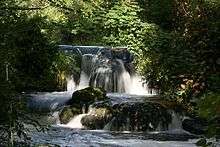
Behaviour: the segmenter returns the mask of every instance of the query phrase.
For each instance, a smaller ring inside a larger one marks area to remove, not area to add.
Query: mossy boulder
[[[67,103],[68,106],[63,108],[64,109],[60,112],[59,116],[61,123],[67,124],[65,123],[67,123],[76,115],[83,113],[83,108],[87,113],[89,105],[97,101],[101,101],[107,99],[105,90],[101,89],[102,88],[89,87],[87,88],[76,91],[72,94],[72,97]]]
[[[72,94],[72,98],[67,102],[67,104],[77,108],[83,108],[81,107],[86,106],[88,109],[88,106],[96,101],[101,101],[107,99],[106,95],[106,91],[104,89],[93,87],[87,87],[87,88],[76,91]]]
[[[73,117],[81,113],[81,110],[77,108],[69,106],[65,107],[64,107],[61,112],[60,111],[59,118],[61,123],[64,124],[68,123]]]
[[[156,130],[158,126],[159,126],[165,130],[168,128],[168,125],[171,121],[171,116],[168,110],[163,106],[158,103],[150,102],[135,102],[133,103],[129,102],[125,102],[113,105],[109,103],[104,102],[94,105],[93,106],[93,112],[86,116],[81,120],[81,122],[86,128],[91,129],[106,129],[114,131],[152,131]]]
[[[81,122],[84,127],[85,125],[87,129],[103,129],[106,124],[112,119],[112,110],[107,108],[93,108],[91,112],[87,115],[82,118]]]
[[[138,131],[153,131],[157,129],[159,125],[165,130],[168,128],[168,124],[170,123],[172,119],[170,114],[166,108],[158,103],[150,102],[151,101],[147,102],[143,102],[129,103],[124,103],[113,106],[114,113],[115,119],[113,122],[112,128],[108,128],[111,130],[116,130],[121,131],[119,130]]]

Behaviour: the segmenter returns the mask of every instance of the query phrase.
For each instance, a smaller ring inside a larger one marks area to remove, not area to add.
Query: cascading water
[[[98,63],[98,65],[96,65],[91,75],[90,81],[90,85],[96,87],[101,87],[105,89],[106,91],[111,92],[127,93],[129,92],[129,88],[130,87],[126,86],[132,84],[129,82],[131,82],[129,73],[127,72],[124,66],[124,64],[121,59],[116,59],[112,61],[110,61],[108,60],[104,62],[101,63],[103,64]]]
[[[76,85],[72,76],[68,78],[67,79],[67,91],[69,92],[73,92],[75,90],[76,86]]]
[[[76,116],[72,119],[71,120],[71,121],[66,124],[57,124],[62,127],[73,128],[81,129],[84,128],[84,127],[81,122],[81,119],[88,114],[80,114]]]
[[[141,77],[134,74],[131,76],[126,67],[132,62],[131,57],[127,58],[125,53],[118,55],[115,53],[113,54],[111,50],[101,50],[100,52],[96,52],[96,54],[92,54],[88,53],[82,55],[81,60],[81,72],[79,85],[76,85],[76,90],[80,90],[89,86],[96,87],[100,87],[105,89],[108,93],[111,92],[110,97],[116,93],[120,94],[116,98],[118,101],[121,97],[126,97],[126,99],[120,99],[124,102],[129,99],[129,93],[135,96],[130,97],[133,101],[137,101],[135,95],[146,95],[155,95],[156,93],[149,92],[147,85],[142,83]],[[81,120],[86,114],[80,114],[72,119],[69,123],[64,126],[74,128],[82,128],[82,125],[80,124]],[[126,118],[127,121],[121,129],[129,130],[129,123],[130,118]],[[87,115],[91,115],[91,112],[88,112]],[[71,79],[69,83],[74,80]],[[114,101],[117,103],[119,102]],[[70,89],[72,88],[67,88]]]
[[[129,90],[128,94],[129,92],[129,94],[142,95],[155,95],[159,93],[154,89],[149,89],[147,85],[148,84],[144,84],[141,78],[141,76],[136,75],[131,77],[131,82]]]
[[[72,97],[72,93],[76,90],[80,90],[89,86],[104,88],[107,92],[107,97],[111,100],[109,107],[115,110],[123,112],[113,116],[109,115],[107,109],[100,108],[95,106],[90,108],[88,112],[77,115],[70,120],[67,124],[60,124],[59,120],[55,126],[56,127],[49,131],[54,134],[48,136],[45,134],[35,135],[38,141],[37,143],[48,143],[48,139],[52,143],[64,146],[74,146],[77,144],[87,146],[93,145],[95,146],[110,145],[132,146],[136,144],[144,146],[148,145],[151,146],[157,146],[161,143],[145,140],[148,139],[152,139],[152,137],[134,133],[133,131],[152,130],[159,131],[164,130],[164,121],[167,121],[162,116],[165,114],[163,109],[159,110],[157,105],[152,106],[149,101],[149,107],[145,103],[146,98],[148,101],[156,95],[157,91],[153,89],[148,89],[147,84],[143,84],[141,77],[131,73],[131,69],[129,69],[129,64],[131,64],[131,58],[124,54],[116,55],[118,54],[112,54],[111,50],[102,48],[101,50],[93,48],[91,52],[88,52],[91,50],[82,51],[82,49],[77,47],[75,51],[81,55],[81,73],[78,86],[77,83],[76,85],[71,75],[67,80],[67,91],[65,92],[39,93],[31,94],[32,98],[29,104],[31,108],[35,107],[44,108],[48,107],[50,111],[54,111],[52,117],[58,117],[59,113],[56,109],[62,108],[68,100]],[[118,140],[117,135],[115,136],[110,133],[105,134],[101,133],[94,133],[91,131],[83,132],[83,130],[78,130],[75,132],[67,128],[74,128],[85,129],[84,122],[85,124],[92,118],[96,118],[98,114],[98,118],[104,118],[104,124],[97,123],[101,126],[96,127],[99,129],[116,131],[129,131],[129,134],[121,134],[121,140]],[[181,122],[178,115],[173,112],[169,112],[173,118],[170,124],[167,128],[172,129],[181,128]],[[168,135],[174,140],[178,140],[177,135]],[[157,137],[156,133],[153,135],[157,140],[161,139],[160,133]],[[186,146],[188,143],[180,143],[178,144]],[[167,147],[172,145],[172,143],[167,143]],[[129,137],[131,143],[127,143]],[[147,107],[150,110],[145,111]],[[148,119],[148,117],[152,117],[152,119]],[[158,118],[159,122],[155,122]],[[143,112],[146,115],[142,115]]]
[[[86,54],[82,55],[81,68],[81,72],[79,85],[77,85],[77,90],[85,88],[89,86],[97,87],[101,87],[103,88],[108,92],[112,92],[123,93],[139,95],[149,95],[156,94],[156,92],[150,92],[146,84],[143,84],[143,82],[140,76],[134,75],[132,77],[125,67],[125,65],[128,61],[124,61],[124,57],[120,58],[116,56],[112,55],[110,50],[101,50],[101,52],[97,52],[96,54]]]

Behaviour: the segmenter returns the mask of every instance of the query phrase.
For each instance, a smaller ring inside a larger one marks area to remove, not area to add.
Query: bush
[[[207,129],[207,134],[210,138],[211,137],[215,135],[219,136],[220,134],[220,100],[220,93],[209,92],[209,93],[204,94],[200,101],[199,99],[198,106],[198,112],[200,116],[205,118],[207,119],[209,123],[209,127]]]

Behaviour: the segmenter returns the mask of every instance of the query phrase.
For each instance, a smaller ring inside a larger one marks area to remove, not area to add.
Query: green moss
[[[115,114],[113,114],[117,116],[117,126],[119,126],[119,128],[127,123],[126,119],[129,118],[130,124],[130,129],[136,131],[151,131],[155,130],[158,126],[160,123],[164,129],[166,129],[171,120],[171,117],[166,108],[161,105],[157,103],[151,102],[145,102],[143,103],[133,103],[135,104],[125,103],[121,104],[114,109],[115,110]]]
[[[82,113],[82,111],[83,107],[86,111],[88,110],[88,106],[96,101],[99,101],[107,99],[106,94],[106,93],[103,89],[97,88],[90,87],[80,90],[74,92],[72,96],[72,97],[73,98],[66,103],[70,106],[64,108],[61,112],[59,116],[60,118],[61,123],[67,123],[76,115]]]
[[[81,121],[83,125],[90,129],[103,129],[105,125],[109,124],[111,121],[111,125],[107,128],[113,131],[120,131],[125,129],[131,131],[151,131],[155,130],[161,124],[165,131],[166,130],[168,126],[168,125],[171,121],[171,116],[165,107],[158,103],[152,102],[145,102],[125,103],[117,104],[113,106],[109,105],[104,102],[103,103],[96,105],[95,106],[90,114],[84,117],[83,117],[82,121]],[[124,127],[127,126],[126,128]]]

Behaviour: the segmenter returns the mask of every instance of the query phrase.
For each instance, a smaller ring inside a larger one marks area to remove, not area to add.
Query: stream
[[[32,117],[37,119],[40,123],[51,126],[44,132],[39,132],[32,128],[30,130],[29,135],[31,138],[30,143],[32,146],[39,145],[43,145],[67,147],[151,147],[196,147],[195,143],[199,137],[182,130],[182,121],[183,117],[173,111],[168,111],[166,112],[157,105],[152,106],[150,102],[159,98],[157,89],[148,88],[147,83],[143,84],[141,77],[136,74],[132,73],[132,56],[125,50],[118,50],[113,53],[110,49],[84,47],[62,46],[63,49],[67,51],[76,52],[82,56],[80,81],[77,85],[71,75],[68,79],[67,86],[67,91],[61,92],[40,92],[28,94],[28,106],[33,112]],[[116,116],[112,117],[103,125],[102,129],[89,129],[82,125],[82,118],[90,115],[95,116],[94,112],[98,108],[94,107],[89,107],[89,111],[82,110],[83,113],[78,115],[73,118],[66,124],[62,124],[59,119],[60,112],[66,104],[67,101],[70,100],[74,91],[89,87],[87,86],[100,87],[106,90],[110,104],[109,106],[114,109],[124,109],[126,115],[121,114],[120,119]],[[149,115],[153,117],[153,120],[161,120],[154,124],[142,117],[142,111],[144,118],[148,113],[148,107],[149,105]],[[169,122],[159,117],[163,116],[164,113],[172,118]],[[154,110],[155,111],[151,111],[151,106]],[[140,105],[142,109],[138,109]],[[147,102],[148,105],[143,105]]]
[[[38,111],[44,111],[44,115],[38,115],[38,119],[41,123],[45,123],[51,125],[47,131],[43,132],[39,132],[34,129],[29,134],[32,139],[30,140],[32,146],[37,145],[45,145],[67,147],[131,147],[135,146],[139,147],[195,147],[195,142],[197,141],[197,137],[185,131],[181,128],[179,118],[177,115],[173,115],[173,120],[169,126],[169,130],[165,131],[142,132],[122,131],[96,130],[90,130],[80,129],[82,128],[80,120],[76,123],[71,126],[60,124],[58,116],[60,108],[62,108],[71,95],[70,92],[54,92],[50,93],[39,93],[31,94],[31,98],[29,100],[29,107]],[[117,93],[108,93],[107,95],[111,98],[114,103],[119,103],[123,101],[132,102],[136,101],[141,101],[148,98],[153,99],[153,97],[132,95]],[[73,128],[77,126],[79,128]]]

